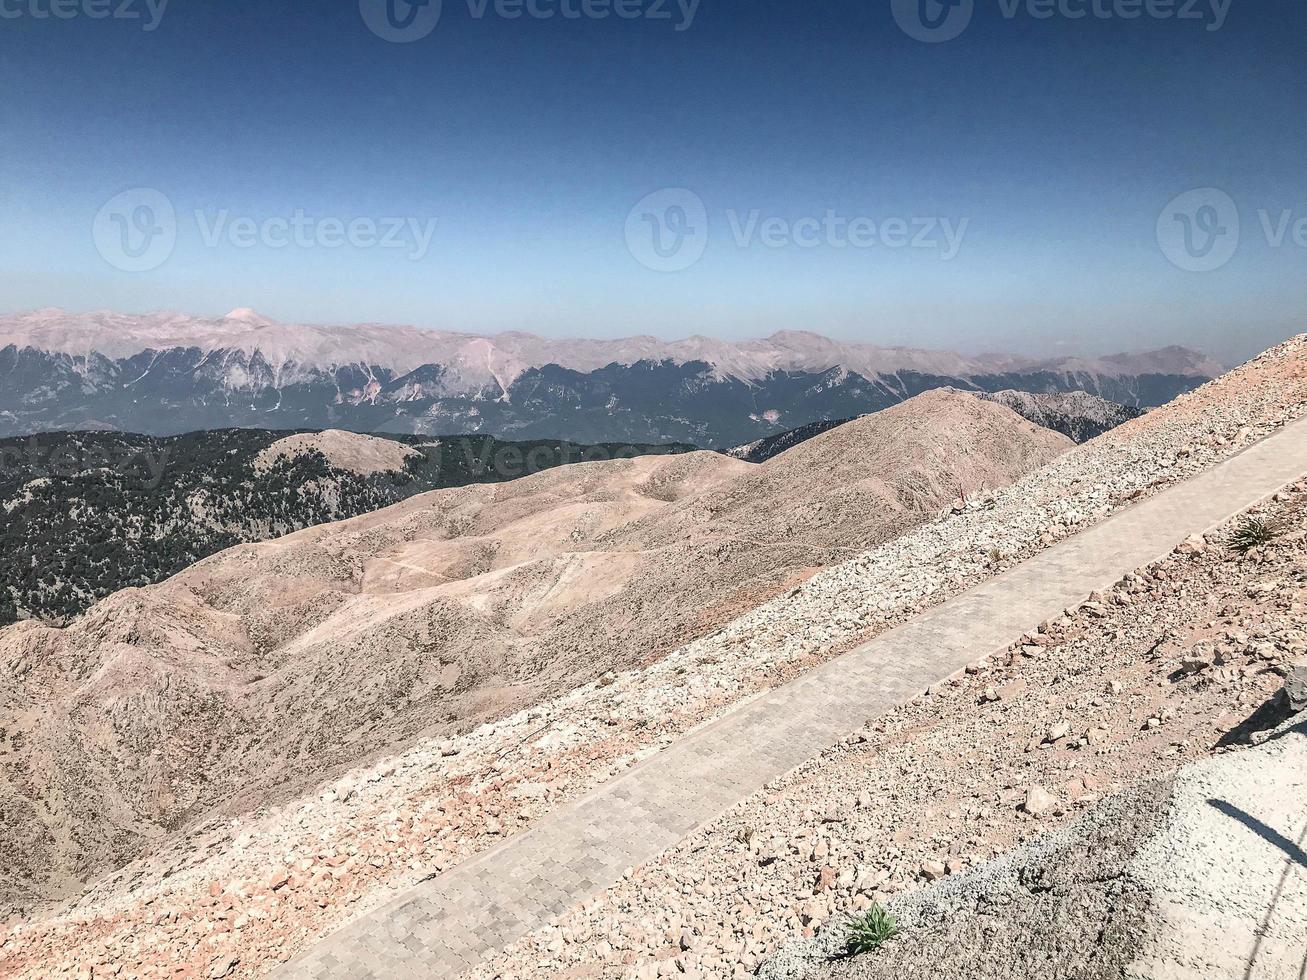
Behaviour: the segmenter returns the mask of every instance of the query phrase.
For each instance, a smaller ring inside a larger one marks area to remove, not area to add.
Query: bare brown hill
[[[710,453],[578,464],[506,484],[433,492],[370,515],[223,552],[156,586],[114,594],[63,630],[28,622],[0,631],[0,737],[6,765],[0,773],[0,846],[10,870],[0,899],[26,906],[68,894],[93,875],[131,859],[171,833],[209,816],[244,811],[284,798],[372,755],[502,715],[616,669],[651,660],[789,587],[813,570],[888,539],[932,516],[959,494],[1005,485],[1071,447],[1069,439],[1026,422],[1010,410],[959,392],[937,391],[823,434],[759,467]]]

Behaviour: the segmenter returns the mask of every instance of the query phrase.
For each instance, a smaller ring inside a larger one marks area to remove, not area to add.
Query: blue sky
[[[125,0],[139,19],[91,18],[96,0],[67,0],[70,18],[43,16],[52,0],[0,0],[0,307],[215,312],[246,305],[279,319],[324,322],[382,321],[478,331],[521,329],[559,335],[755,336],[792,327],[865,342],[991,350],[1104,352],[1186,342],[1233,361],[1307,326],[1307,223],[1307,141],[1298,117],[1307,101],[1307,8],[1283,0],[1201,0],[1190,19],[1126,16],[1146,0],[1000,0],[980,4],[956,39],[928,44],[901,30],[889,0],[798,2],[701,0],[691,19],[671,0],[660,20],[654,0],[627,0],[633,18],[562,17],[582,0],[533,0],[548,19],[445,0],[435,29],[418,41],[391,44],[368,29],[359,4],[171,0],[152,31],[146,0]],[[160,264],[126,272],[97,235],[119,233],[105,204],[140,187],[161,194],[175,212],[175,238]],[[1158,224],[1182,228],[1166,208],[1179,194],[1208,186],[1224,194],[1207,213],[1230,242],[1229,206],[1240,221],[1238,247],[1215,268],[1191,272],[1159,241]],[[673,233],[680,216],[631,209],[663,188],[685,188],[704,209],[703,248],[685,268],[660,272],[626,230]],[[332,248],[334,226],[361,222],[364,233]],[[306,230],[297,244],[278,231],[298,214]],[[862,221],[857,247],[842,229]]]

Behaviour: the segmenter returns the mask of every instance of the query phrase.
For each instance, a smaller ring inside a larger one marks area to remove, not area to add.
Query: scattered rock
[[[1024,811],[1033,816],[1042,816],[1053,811],[1057,805],[1057,799],[1043,787],[1036,784],[1028,789],[1023,806]]]
[[[1214,663],[1213,658],[1195,650],[1184,656],[1181,660],[1178,673],[1182,676],[1187,676],[1199,673],[1212,667]]]
[[[816,883],[814,887],[814,893],[819,894],[829,890],[835,886],[837,879],[837,873],[834,868],[828,865],[824,865],[819,872]]]
[[[1048,743],[1055,743],[1065,738],[1070,734],[1071,726],[1069,722],[1064,721],[1056,724],[1048,730],[1044,740]]]
[[[1297,711],[1307,710],[1307,661],[1296,665],[1292,668],[1285,684],[1285,691],[1292,708]]]

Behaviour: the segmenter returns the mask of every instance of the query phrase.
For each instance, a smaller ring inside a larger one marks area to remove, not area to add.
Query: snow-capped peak
[[[225,320],[242,322],[247,324],[261,326],[273,326],[273,321],[265,317],[248,307],[239,307],[226,314]]]

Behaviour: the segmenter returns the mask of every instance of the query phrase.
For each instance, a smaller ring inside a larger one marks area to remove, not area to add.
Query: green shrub
[[[863,915],[848,924],[845,946],[846,955],[853,956],[875,951],[899,933],[899,927],[896,919],[878,904],[868,909]]]
[[[1232,535],[1231,546],[1242,555],[1254,549],[1267,545],[1282,533],[1282,529],[1276,524],[1263,518],[1250,516],[1244,518]]]

